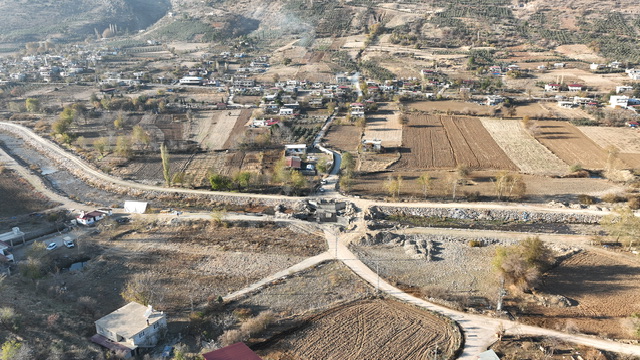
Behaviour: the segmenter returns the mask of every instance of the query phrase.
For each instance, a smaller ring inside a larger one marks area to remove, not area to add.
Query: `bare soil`
[[[382,146],[386,148],[394,148],[402,145],[402,129],[403,127],[399,120],[399,113],[393,104],[381,103],[377,112],[370,114],[366,117],[366,126],[364,135],[364,139],[371,140],[375,139],[382,140]]]
[[[631,323],[629,319],[631,315],[640,311],[640,263],[636,257],[610,251],[594,249],[574,255],[546,274],[543,285],[540,289],[542,293],[566,296],[571,301],[573,306],[567,307],[546,307],[533,303],[523,304],[524,314],[520,319],[527,323],[552,328],[623,339],[635,338],[631,333]]]
[[[360,144],[360,140],[362,135],[362,131],[360,127],[351,125],[332,125],[325,137],[327,145],[331,146],[343,151],[356,151]]]
[[[484,127],[478,118],[434,115],[411,115],[403,133],[403,146],[401,159],[392,167],[399,170],[418,169],[438,169],[455,168],[462,165],[472,169],[494,169],[517,170],[517,168],[504,152],[496,143]]]
[[[566,163],[572,165],[579,164],[586,168],[593,169],[601,169],[605,168],[607,160],[607,152],[586,136],[576,127],[568,122],[554,121],[536,121],[538,131],[535,136],[540,142]]]
[[[331,309],[307,319],[301,328],[277,341],[261,354],[267,359],[285,359],[289,358],[310,359],[431,359],[436,346],[446,359],[452,357],[461,342],[460,334],[457,328],[452,327],[451,322],[444,318],[409,305],[389,300],[362,300]]]

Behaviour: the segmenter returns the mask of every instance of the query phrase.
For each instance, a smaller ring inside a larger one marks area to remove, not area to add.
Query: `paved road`
[[[640,346],[630,345],[589,337],[562,333],[557,331],[522,325],[514,322],[483,316],[464,313],[449,309],[409,295],[394,287],[379,277],[350,251],[346,245],[364,234],[366,227],[362,210],[355,231],[339,235],[328,227],[324,232],[329,250],[321,255],[310,258],[283,271],[269,276],[245,289],[227,296],[226,299],[232,299],[257,289],[277,279],[308,268],[333,257],[343,262],[359,276],[384,293],[399,299],[445,315],[457,321],[465,332],[465,346],[461,359],[474,359],[477,354],[485,350],[495,339],[495,333],[500,324],[511,334],[527,334],[558,337],[564,340],[615,352],[640,356]],[[204,194],[211,195],[210,191],[167,188],[146,185],[125,181],[102,173],[47,140],[40,137],[30,130],[15,124],[0,122],[0,124],[23,133],[49,149],[54,154],[77,166],[88,174],[102,180],[137,189],[167,191],[196,194]],[[373,205],[388,206],[432,207],[482,209],[507,209],[529,211],[540,211],[566,213],[579,213],[605,215],[602,211],[550,208],[538,205],[468,204],[395,204],[379,203],[371,200],[349,199],[364,210]],[[39,179],[14,162],[10,162],[10,166],[35,184],[37,188],[53,198],[61,199],[63,204],[79,209],[81,204],[63,198],[44,187]],[[225,195],[250,198],[281,198],[281,196],[231,193],[221,193]],[[332,185],[336,183],[338,164],[331,175]],[[199,217],[208,216],[207,214],[193,215],[188,216]],[[231,215],[230,218],[243,217],[240,215]],[[0,154],[4,160],[8,154]],[[339,164],[339,153],[335,162]]]

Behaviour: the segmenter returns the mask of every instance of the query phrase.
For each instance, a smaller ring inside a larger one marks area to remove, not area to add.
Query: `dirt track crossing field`
[[[481,119],[482,123],[487,130],[493,137],[496,142],[519,168],[524,173],[540,175],[563,175],[568,169],[568,165],[541,144],[525,130],[519,121],[486,119]]]
[[[607,159],[607,152],[586,136],[576,127],[568,122],[554,121],[537,121],[539,131],[536,137],[540,142],[548,148],[561,159],[570,165],[579,164],[588,169],[601,169],[605,168]]]
[[[497,144],[483,126],[479,119],[471,117],[431,115],[411,115],[403,133],[403,148],[402,156],[395,169],[438,169],[455,168],[461,164],[473,169],[519,170]]]
[[[405,360],[425,360],[433,358],[433,351],[437,345],[439,353],[446,354],[448,359],[455,351],[460,341],[460,334],[457,328],[453,328],[448,320],[412,306],[393,301],[372,300],[370,301],[361,301],[333,308],[307,320],[308,324],[298,331],[279,340],[269,350],[283,353],[295,359],[330,359]]]

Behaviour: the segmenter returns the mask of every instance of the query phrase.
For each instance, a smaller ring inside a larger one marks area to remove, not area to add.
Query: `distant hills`
[[[21,43],[56,38],[70,40],[82,40],[89,36],[95,36],[96,32],[102,34],[110,25],[122,32],[128,31],[132,32],[145,28],[164,16],[171,7],[170,0],[2,0],[0,4],[0,42],[7,43]]]

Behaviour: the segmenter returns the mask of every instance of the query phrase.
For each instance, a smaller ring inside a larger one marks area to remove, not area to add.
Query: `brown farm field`
[[[496,143],[484,127],[478,118],[468,117],[432,115],[410,115],[409,120],[403,132],[403,146],[401,158],[393,168],[399,170],[441,169],[454,168],[462,165],[472,169],[485,169],[518,170],[516,166]]]
[[[367,116],[366,121],[366,126],[364,135],[364,139],[372,140],[377,139],[382,141],[382,146],[386,148],[394,148],[402,145],[402,129],[403,127],[399,120],[399,113],[393,104],[381,103],[378,111]]]
[[[437,347],[439,352],[447,359],[451,359],[461,343],[461,334],[447,319],[406,304],[388,300],[362,300],[330,309],[307,319],[302,328],[275,341],[262,355],[268,359],[368,359],[372,360],[409,359],[427,360],[433,357],[432,351]]]
[[[570,165],[579,164],[586,168],[593,169],[601,169],[605,168],[607,160],[607,152],[586,136],[576,127],[568,122],[554,121],[538,121],[534,123],[537,125],[536,139],[538,140],[566,163]]]
[[[528,304],[525,315],[520,318],[528,323],[551,328],[563,329],[571,328],[582,333],[600,335],[616,338],[633,338],[630,318],[632,314],[640,312],[640,262],[635,258],[624,254],[600,250],[588,250],[571,257],[546,274],[541,290],[545,293],[564,296],[571,300],[573,306],[565,307],[546,307],[535,304]]]
[[[578,127],[581,131],[597,144],[604,149],[612,147],[619,151],[618,158],[624,162],[628,166],[635,168],[640,168],[640,134],[636,129],[615,127]]]
[[[362,131],[360,127],[351,125],[332,125],[325,137],[325,140],[328,145],[343,151],[356,151],[360,144],[360,140],[362,135]]]

